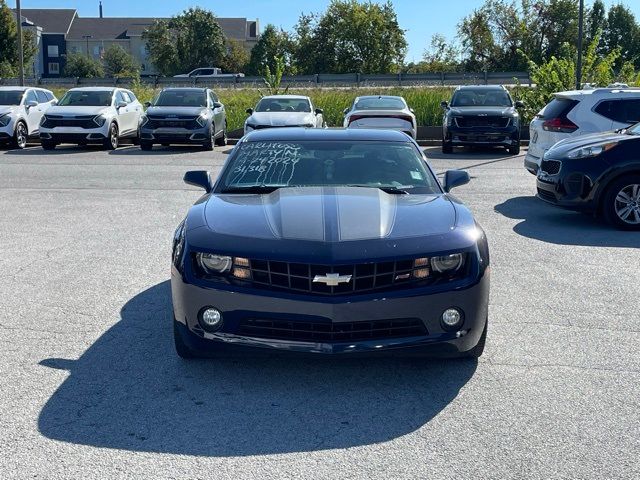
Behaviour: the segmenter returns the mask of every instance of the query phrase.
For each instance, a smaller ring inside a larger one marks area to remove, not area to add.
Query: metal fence
[[[407,74],[323,74],[288,76],[283,76],[281,84],[295,88],[306,88],[341,87],[345,88],[374,87],[447,86],[469,84],[498,84],[513,85],[518,83],[530,86],[531,82],[528,72],[483,72],[467,73],[461,72],[443,73]],[[157,77],[144,77],[140,80],[143,84],[154,87],[173,86],[209,86],[219,88],[252,88],[265,86],[263,78],[255,76],[214,78],[210,77]],[[56,78],[25,79],[27,84],[55,87],[96,86],[130,86],[134,80],[130,78],[84,78],[62,77]],[[18,78],[0,79],[0,85],[18,85]]]

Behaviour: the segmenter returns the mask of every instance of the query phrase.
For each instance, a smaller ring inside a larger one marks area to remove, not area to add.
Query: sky
[[[151,17],[170,17],[192,6],[199,6],[213,11],[217,17],[245,17],[249,19],[259,19],[261,28],[271,23],[290,31],[301,13],[323,12],[330,0],[233,0],[205,1],[183,0],[103,0],[104,15],[120,17],[132,16]],[[419,61],[428,45],[433,34],[442,33],[449,39],[455,39],[457,25],[461,19],[483,4],[484,0],[392,0],[401,28],[406,29],[406,38],[409,45],[406,61]],[[76,8],[82,17],[98,16],[98,0],[21,0],[21,8]],[[631,7],[638,19],[640,19],[640,0],[628,0],[621,2]],[[620,0],[604,0],[608,6]],[[8,0],[9,5],[15,8],[15,0]],[[375,3],[384,3],[380,0]]]

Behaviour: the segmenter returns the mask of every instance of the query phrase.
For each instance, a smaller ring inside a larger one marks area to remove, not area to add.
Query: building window
[[[76,54],[80,51],[79,50],[77,46],[72,46],[70,47],[71,53]]]
[[[48,63],[48,70],[49,74],[59,74],[60,72],[60,67],[58,62],[50,62],[52,63]]]
[[[99,57],[100,55],[100,46],[94,46],[93,49],[93,56],[95,57]]]
[[[49,45],[47,48],[48,57],[55,58],[59,57],[59,49],[58,45]]]

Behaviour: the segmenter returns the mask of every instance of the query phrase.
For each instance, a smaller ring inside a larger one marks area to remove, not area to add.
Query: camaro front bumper
[[[488,311],[489,277],[487,269],[477,281],[458,289],[434,293],[430,287],[391,291],[365,295],[326,297],[305,295],[280,294],[273,291],[242,290],[230,285],[222,285],[218,288],[207,288],[187,283],[174,266],[172,273],[172,292],[174,316],[183,342],[196,351],[224,354],[228,352],[239,351],[258,353],[279,352],[324,355],[343,355],[347,356],[392,354],[454,356],[472,349],[478,342],[486,323]],[[252,319],[286,321],[333,325],[350,322],[401,319],[417,319],[424,324],[425,334],[405,337],[381,338],[332,342],[304,341],[294,338],[262,338],[241,333],[241,324]],[[217,332],[210,333],[203,330],[198,321],[199,312],[206,307],[214,307],[222,312],[223,325]],[[454,331],[448,331],[440,323],[441,314],[450,307],[456,307],[464,313],[464,323]]]

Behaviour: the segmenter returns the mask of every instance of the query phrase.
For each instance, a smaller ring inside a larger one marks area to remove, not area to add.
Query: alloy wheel
[[[640,225],[640,184],[632,184],[626,186],[621,189],[616,196],[614,206],[617,216],[624,222],[631,225]]]
[[[18,123],[15,134],[16,136],[16,144],[19,149],[22,149],[26,147],[27,141],[27,132],[25,127],[23,123]]]
[[[113,149],[116,149],[118,146],[118,134],[117,129],[114,124],[111,128],[110,133],[110,139]]]

